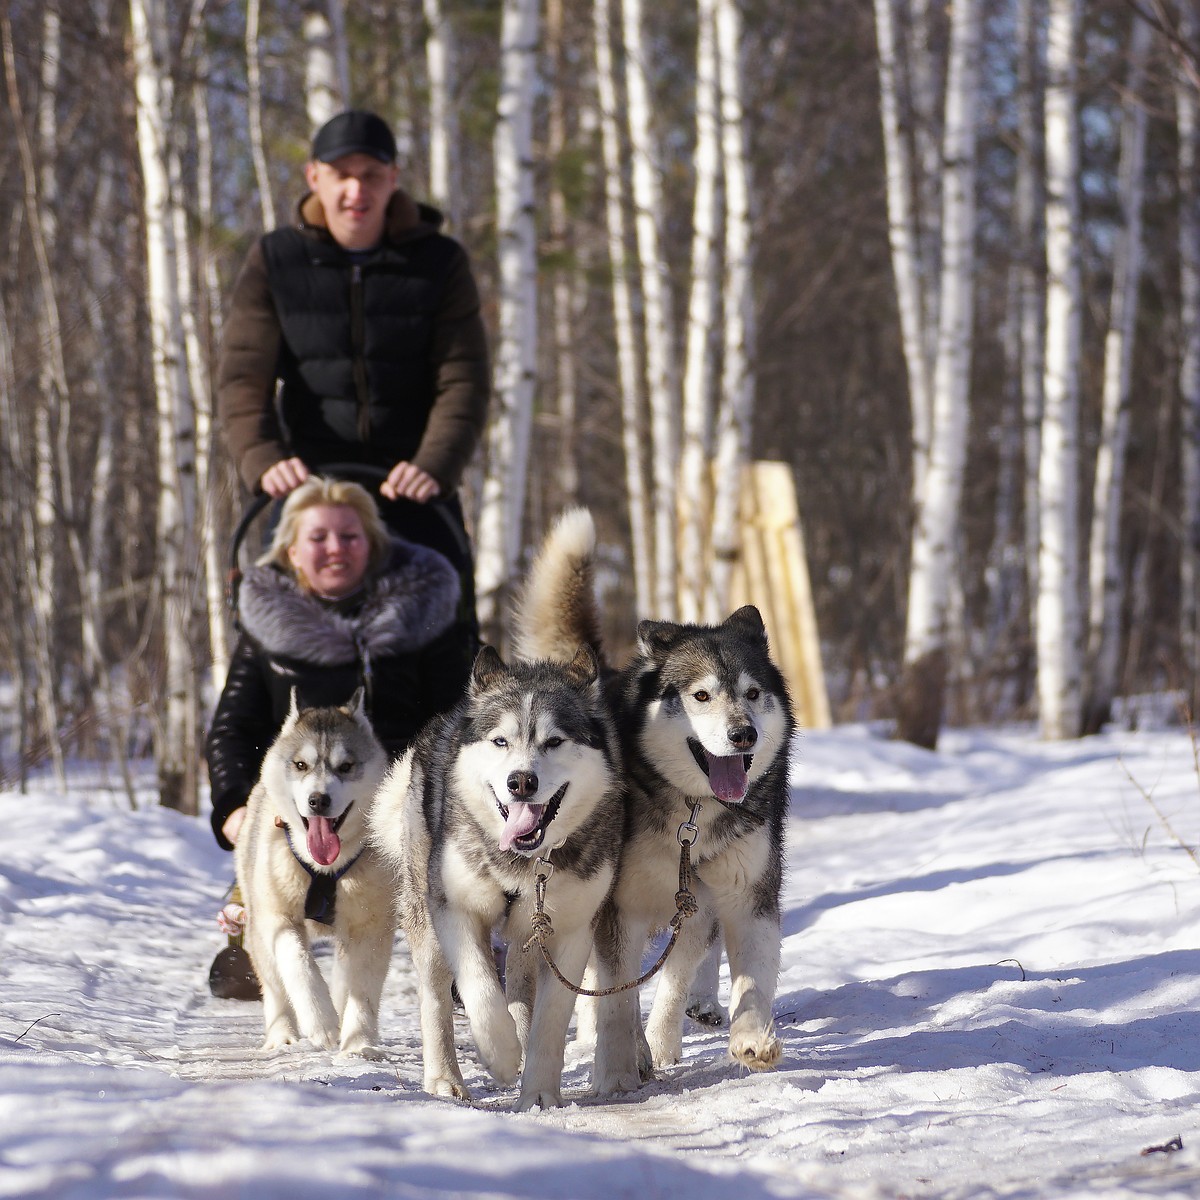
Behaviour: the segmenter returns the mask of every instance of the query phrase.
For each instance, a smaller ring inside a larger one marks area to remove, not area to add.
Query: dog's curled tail
[[[515,614],[515,646],[518,657],[527,660],[544,659],[570,663],[582,643],[588,645],[601,657],[600,621],[595,591],[594,558],[596,535],[593,517],[587,508],[573,508],[563,512],[545,537],[530,571]]]

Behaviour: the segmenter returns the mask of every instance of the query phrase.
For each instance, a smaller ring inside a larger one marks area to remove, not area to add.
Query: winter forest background
[[[230,535],[245,502],[212,421],[211,381],[224,301],[252,238],[293,216],[313,128],[347,104],[383,112],[400,137],[403,186],[440,206],[475,262],[491,331],[495,387],[492,427],[468,489],[484,629],[499,645],[526,553],[562,505],[581,501],[597,512],[611,583],[607,596],[617,652],[637,616],[715,619],[727,608],[744,463],[782,460],[794,477],[833,719],[891,719],[902,737],[932,746],[942,725],[1035,718],[1048,738],[1096,730],[1124,697],[1166,692],[1193,709],[1200,589],[1200,226],[1197,186],[1200,18],[1193,0],[875,0],[874,4],[752,0],[650,5],[624,0],[4,0],[0,165],[0,675],[0,779],[14,787],[36,766],[82,756],[115,765],[153,753],[164,804],[195,812],[203,780],[198,742],[221,682],[231,629],[222,595]]]

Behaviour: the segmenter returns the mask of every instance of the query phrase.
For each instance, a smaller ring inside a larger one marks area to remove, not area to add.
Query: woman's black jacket
[[[462,695],[471,667],[463,639],[453,627],[460,593],[458,575],[445,557],[425,547],[394,539],[390,558],[354,596],[338,602],[324,601],[301,588],[292,575],[271,565],[248,569],[238,595],[241,633],[207,739],[206,750],[212,802],[212,826],[219,845],[232,849],[220,828],[233,811],[247,802],[265,753],[285,722],[293,686],[303,707],[345,703],[359,686],[365,687],[367,708],[376,734],[391,758],[397,758],[428,718],[452,706]]]

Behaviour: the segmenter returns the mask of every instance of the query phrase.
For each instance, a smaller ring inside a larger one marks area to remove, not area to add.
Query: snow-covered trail
[[[478,1068],[464,1023],[458,1023],[460,1059],[478,1101],[470,1108],[423,1095],[412,970],[401,939],[384,995],[385,1062],[343,1061],[299,1047],[262,1055],[260,1006],[209,998],[205,974],[222,940],[212,919],[233,870],[203,823],[149,805],[136,812],[80,770],[65,797],[40,786],[26,796],[0,793],[0,1196],[92,1200],[114,1197],[542,1197],[726,1197],[909,1196],[1179,1196],[1200,1194],[1200,949],[1200,871],[1179,842],[1200,840],[1200,790],[1186,734],[1116,735],[1052,747],[1022,735],[958,735],[936,756],[846,729],[801,738],[796,759],[777,1022],[786,1047],[781,1070],[751,1077],[727,1061],[723,1033],[690,1028],[683,1062],[637,1095],[614,1103],[587,1097],[588,1054],[568,1048],[564,1110],[512,1115],[515,1089],[494,1088]]]

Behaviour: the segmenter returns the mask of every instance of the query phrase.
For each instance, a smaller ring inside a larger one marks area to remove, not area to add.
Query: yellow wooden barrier
[[[831,718],[793,475],[788,463],[760,460],[747,465],[741,519],[743,529],[742,556],[735,565],[732,584],[732,607],[753,603],[762,613],[775,659],[787,681],[801,727],[812,729],[829,728]]]

